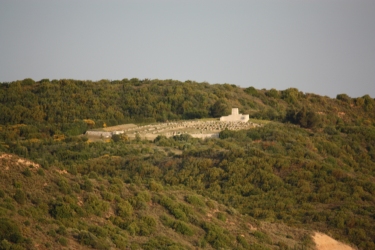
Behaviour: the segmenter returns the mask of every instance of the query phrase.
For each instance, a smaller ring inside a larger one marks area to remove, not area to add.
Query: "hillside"
[[[137,80],[107,81],[43,80],[39,82],[26,80],[0,84],[0,149],[1,154],[0,214],[3,230],[15,232],[1,235],[3,249],[10,244],[16,249],[29,248],[89,248],[108,249],[112,248],[175,249],[214,248],[235,249],[314,249],[312,238],[314,231],[323,232],[360,249],[375,249],[375,100],[368,96],[351,98],[343,94],[334,99],[313,94],[305,94],[293,88],[282,91],[270,90],[243,89],[229,84],[213,85],[188,81],[183,83],[171,80]],[[127,123],[145,124],[184,119],[212,118],[228,114],[231,107],[236,107],[264,126],[237,131],[223,130],[219,137],[202,140],[184,134],[171,137],[159,136],[153,141],[121,138],[91,142],[83,134],[86,130]]]
[[[57,249],[66,247],[70,249],[108,249],[112,248],[129,249],[192,249],[200,247],[208,249],[226,247],[241,249],[273,249],[275,245],[284,248],[297,246],[312,245],[309,231],[294,229],[282,224],[276,225],[260,222],[248,216],[242,215],[233,208],[222,205],[210,199],[197,194],[193,191],[175,187],[163,187],[160,183],[152,182],[147,184],[135,183],[125,183],[122,178],[114,177],[103,178],[92,172],[87,176],[73,175],[64,170],[53,167],[44,170],[40,165],[10,154],[0,154],[1,178],[0,227],[1,249],[11,246],[15,249]]]

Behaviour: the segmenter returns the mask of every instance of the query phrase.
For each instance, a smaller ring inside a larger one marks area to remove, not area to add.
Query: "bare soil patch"
[[[4,153],[5,154],[0,155],[0,159],[5,170],[9,170],[9,162],[16,163],[19,168],[19,166],[26,167],[31,167],[29,168],[33,171],[36,171],[41,166],[38,164],[23,158],[13,155]],[[12,165],[13,167],[16,165]]]
[[[340,242],[335,240],[327,235],[326,235],[322,233],[316,232],[313,237],[314,242],[315,240],[316,248],[318,250],[353,250],[355,249],[351,247]]]

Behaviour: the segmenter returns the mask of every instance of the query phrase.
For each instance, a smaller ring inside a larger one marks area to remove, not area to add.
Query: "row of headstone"
[[[182,131],[185,129],[196,130],[200,131],[198,133],[202,134],[206,133],[210,131],[221,131],[226,129],[231,130],[238,130],[245,129],[253,127],[258,127],[261,125],[250,122],[232,121],[183,121],[181,122],[170,122],[158,124],[152,124],[143,126],[139,126],[123,130],[124,131],[115,131],[117,135],[117,133],[142,134],[150,133],[155,134],[161,134],[163,133],[168,136],[171,136],[189,133],[186,131]],[[88,134],[98,134],[104,132],[94,131],[88,131]],[[105,131],[103,135],[107,136],[106,132],[107,133],[111,133]]]
[[[138,132],[144,133],[147,131],[152,131],[152,134],[157,134],[163,132],[167,130],[192,129],[203,131],[220,131],[225,129],[234,130],[239,130],[258,126],[260,125],[250,122],[232,121],[226,122],[210,121],[206,122],[194,121],[187,121],[182,122],[171,122],[164,124],[156,125],[149,125],[137,128],[142,130]],[[169,136],[169,133],[175,133],[172,131],[167,133]]]

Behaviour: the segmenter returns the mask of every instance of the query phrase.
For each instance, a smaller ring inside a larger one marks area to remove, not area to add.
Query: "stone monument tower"
[[[247,122],[249,119],[249,115],[247,114],[245,115],[239,114],[239,112],[238,108],[232,108],[232,114],[228,116],[222,116],[220,119],[220,121],[234,121]]]

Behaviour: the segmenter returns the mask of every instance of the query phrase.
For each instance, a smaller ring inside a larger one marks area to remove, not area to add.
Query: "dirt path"
[[[355,249],[351,247],[335,240],[332,238],[324,234],[316,232],[313,238],[316,244],[316,249],[319,250],[353,250]]]

